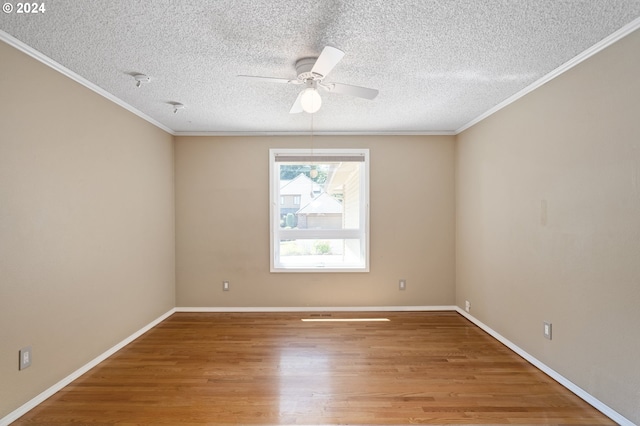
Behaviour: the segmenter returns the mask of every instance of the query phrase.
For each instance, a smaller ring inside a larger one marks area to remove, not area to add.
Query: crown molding
[[[174,136],[308,136],[312,134],[310,131],[295,132],[283,131],[254,131],[250,132],[208,131],[176,131],[166,126],[117,97],[71,70],[0,29],[0,40],[42,63],[123,108],[134,114],[153,125]],[[386,136],[452,136],[457,134],[453,131],[384,131],[380,132],[370,131],[337,132],[331,131],[323,132],[313,132],[314,136]]]
[[[387,131],[321,132],[314,132],[313,135],[343,136],[454,136],[459,134],[511,104],[586,60],[633,32],[640,28],[640,17],[639,17],[573,58],[487,111],[455,130],[431,131]],[[238,132],[198,131],[175,131],[166,126],[74,72],[5,32],[0,29],[0,40],[55,70],[134,114],[155,126],[174,136],[305,136],[313,134],[307,131],[301,132],[273,131]]]
[[[453,134],[457,135],[482,121],[500,110],[513,103],[521,98],[576,66],[633,32],[640,28],[640,17],[639,17],[581,53],[523,89],[456,130]]]
[[[312,133],[309,131],[291,132],[283,131],[263,132],[259,131],[249,132],[227,132],[205,131],[198,132],[176,131],[173,136],[309,136],[313,134],[313,136],[453,136],[457,134],[453,131],[416,131],[378,132],[356,131],[351,132],[327,131],[315,131]]]
[[[53,69],[92,91],[134,114],[153,125],[172,135],[175,135],[174,131],[120,99],[88,80],[45,55],[0,29],[0,40],[15,48],[36,60]]]

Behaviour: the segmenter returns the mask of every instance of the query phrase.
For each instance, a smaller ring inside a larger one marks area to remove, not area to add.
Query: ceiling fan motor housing
[[[325,77],[317,73],[312,73],[311,71],[318,58],[304,58],[297,61],[295,66],[298,80],[304,82],[308,80],[321,80]]]

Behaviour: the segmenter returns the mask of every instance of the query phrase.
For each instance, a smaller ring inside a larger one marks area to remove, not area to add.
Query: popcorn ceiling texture
[[[48,0],[45,14],[0,14],[0,29],[97,85],[176,132],[305,132],[310,130],[310,115],[288,113],[301,87],[238,79],[237,74],[296,78],[294,63],[302,57],[317,57],[326,44],[341,49],[347,54],[325,80],[380,89],[380,95],[372,101],[322,91],[323,107],[312,119],[315,132],[428,132],[455,131],[640,16],[640,0],[541,0],[531,1],[495,0],[439,1],[417,0],[396,2],[385,0],[320,0],[313,2],[274,0],[155,0],[146,2],[127,0]],[[135,87],[134,73],[145,73],[153,80],[139,89]],[[170,102],[182,102],[187,108],[174,115]]]

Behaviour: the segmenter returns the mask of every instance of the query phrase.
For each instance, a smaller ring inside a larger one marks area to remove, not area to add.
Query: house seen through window
[[[273,272],[300,271],[368,271],[368,150],[313,150],[271,149],[270,154],[271,227],[271,268]]]

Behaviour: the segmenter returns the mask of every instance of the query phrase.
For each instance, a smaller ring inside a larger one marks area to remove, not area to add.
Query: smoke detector
[[[185,109],[185,105],[177,102],[171,102],[170,104],[173,108],[173,111],[175,115],[178,111]]]
[[[133,76],[136,81],[136,87],[141,87],[142,83],[146,83],[150,82],[150,77],[147,76],[143,74],[136,74]]]

